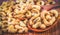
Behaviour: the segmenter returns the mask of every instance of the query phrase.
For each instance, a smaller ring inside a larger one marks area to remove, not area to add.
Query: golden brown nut
[[[25,31],[20,29],[18,32],[19,33],[23,33]]]
[[[15,25],[16,30],[17,29],[18,29],[22,28],[18,25]]]
[[[27,11],[26,16],[28,18],[30,18],[32,16],[30,11]]]
[[[28,28],[27,27],[24,28],[26,33],[27,31],[28,33]]]
[[[51,19],[51,16],[50,15],[46,15],[46,19],[49,20]]]
[[[40,6],[44,5],[46,3],[43,1],[38,1],[36,4]]]
[[[26,24],[22,21],[20,21],[20,26],[25,27],[26,27]]]
[[[41,29],[45,29],[46,27],[46,25],[42,24],[40,26]]]
[[[52,17],[52,19],[48,21],[45,19],[43,21],[46,26],[49,26],[53,24],[56,19],[55,17]]]
[[[57,10],[51,10],[50,13],[54,15],[51,16],[58,17],[58,14]]]
[[[41,22],[37,22],[36,24],[32,25],[32,28],[38,28],[39,26],[40,24],[41,26]]]
[[[50,15],[50,14],[47,10],[43,10],[41,13],[41,18],[44,19],[45,19],[45,15]]]
[[[9,25],[11,26],[8,26],[8,32],[15,33],[17,32],[17,28],[16,30],[13,25]]]

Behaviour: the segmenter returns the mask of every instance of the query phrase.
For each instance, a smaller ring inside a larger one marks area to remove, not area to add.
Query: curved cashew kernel
[[[15,11],[14,12],[17,14],[19,14],[20,13],[18,8],[17,8],[13,10]]]
[[[18,9],[20,6],[21,5],[17,4],[11,8],[15,9]]]
[[[20,6],[22,6],[24,5],[23,1],[20,1],[19,5],[20,3]]]
[[[15,28],[18,29],[23,28],[19,26],[20,25],[15,25]]]
[[[42,22],[37,22],[36,24],[32,25],[32,28],[38,28],[41,23]]]
[[[32,17],[29,21],[30,21],[30,25],[33,25],[34,24],[33,20],[38,17],[36,16]]]
[[[53,22],[57,19],[55,17],[51,17],[53,18],[49,21],[48,22],[45,18],[43,21],[46,26],[49,26],[53,24]]]
[[[40,26],[41,29],[45,29],[46,27],[46,25],[42,24]]]
[[[28,32],[28,28],[26,27],[24,28],[25,32]]]
[[[31,27],[33,28],[38,28],[38,24],[36,24]]]
[[[50,24],[45,18],[43,21],[46,26],[50,26]]]
[[[36,9],[32,9],[31,12],[32,12],[32,16],[39,16],[40,15],[39,10]]]
[[[49,20],[51,19],[51,16],[50,15],[46,15],[46,19]]]
[[[25,7],[29,10],[33,9],[32,8],[32,6],[33,5],[29,4]]]
[[[24,20],[24,23],[27,24],[28,20],[26,20],[28,19]]]
[[[54,17],[53,16],[50,22],[51,25],[55,22],[56,18]]]
[[[19,24],[19,21],[15,20],[17,19],[12,18],[8,18],[8,24],[13,24],[11,25]]]
[[[7,15],[3,12],[0,12],[1,15],[2,13],[2,16],[6,16]]]
[[[42,18],[38,17],[34,20],[34,22],[38,22],[42,20],[40,19]]]
[[[19,15],[14,15],[14,18],[22,18],[26,16],[23,14],[17,14]]]
[[[26,9],[22,10],[20,10],[20,13],[23,14],[26,12]]]
[[[31,12],[29,11],[27,11],[26,17],[29,17],[27,18],[31,17]]]
[[[17,5],[13,8],[15,8],[14,11],[15,12],[18,14],[21,13],[23,14],[24,13],[27,11],[26,6],[26,4],[21,5],[23,6]],[[20,7],[20,8],[19,9],[19,7]]]
[[[42,9],[41,8],[40,6],[36,5],[32,5],[32,8],[34,8],[38,10]]]
[[[44,19],[46,14],[49,15],[50,13],[48,11],[44,10],[41,12],[41,18],[43,18]]]
[[[25,27],[26,27],[25,23],[22,21],[20,21],[20,26]]]
[[[11,26],[8,26],[8,32],[16,33],[17,32],[17,28],[16,30],[13,25],[9,25]]]
[[[28,21],[30,21],[30,25],[31,25],[35,24],[33,22],[33,20],[39,16],[40,14],[38,10],[34,9],[32,11],[33,13],[37,12],[37,14],[31,14],[34,16]]]
[[[19,33],[28,32],[28,28],[26,27],[21,27],[23,28],[19,29],[18,33],[19,31]]]
[[[27,0],[26,3],[26,4],[30,4],[34,5],[34,4],[33,0]]]
[[[24,31],[25,30],[19,29],[18,33],[23,33]]]
[[[36,4],[40,6],[44,5],[45,4],[44,1],[38,1]]]
[[[10,12],[7,13],[8,17],[12,17],[12,13]]]
[[[54,10],[51,10],[50,13],[55,14],[55,17],[58,17],[58,11]]]

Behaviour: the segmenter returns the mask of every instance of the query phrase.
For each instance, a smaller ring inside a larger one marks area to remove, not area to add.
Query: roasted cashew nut
[[[18,33],[28,32],[28,28],[26,27],[22,27],[22,28],[18,30]]]
[[[42,18],[45,25],[48,26],[52,25],[56,19],[55,17],[51,17],[50,12],[46,11],[42,11],[44,12],[41,12],[41,18]],[[46,19],[45,17],[46,15]],[[47,17],[47,15],[48,15],[48,16]],[[49,20],[48,21],[48,19],[49,19]]]
[[[41,22],[36,22],[33,26],[32,24],[32,28],[38,28],[39,26],[40,24],[41,26]]]
[[[56,18],[54,17],[53,16],[50,22],[52,24],[55,22]]]
[[[41,18],[45,19],[46,14],[47,15],[49,15],[51,14],[47,11],[45,10],[41,12]]]
[[[53,14],[54,17],[58,17],[58,12],[55,10],[51,10],[50,13]]]
[[[26,19],[25,18],[24,23],[27,24],[28,20]]]
[[[34,16],[28,21],[30,21],[30,25],[33,25],[34,24],[33,20],[37,18],[39,16]]]
[[[25,31],[23,29],[19,29],[18,33],[23,33]]]
[[[46,15],[46,19],[49,20],[52,18],[50,15]]]
[[[36,4],[40,6],[44,5],[45,4],[44,1],[38,1]]]
[[[15,28],[18,29],[18,33],[28,32],[28,28],[26,27],[24,27],[20,25],[15,25]]]
[[[56,19],[55,17],[52,17],[51,20],[47,21],[46,19],[43,19],[44,24],[47,26],[49,26],[53,24]]]
[[[36,28],[40,27],[41,29],[45,29],[46,27],[46,25],[44,24],[42,24],[40,17],[38,17],[34,20],[36,20],[34,24],[33,23],[32,28]]]
[[[36,9],[32,9],[31,12],[32,12],[32,16],[39,16],[40,15],[39,10]]]
[[[45,29],[46,27],[46,25],[45,24],[41,24],[40,27],[41,29]]]
[[[35,24],[32,22],[32,21],[40,15],[39,11],[35,9],[32,10],[32,15],[33,17],[29,20],[31,25]]]
[[[30,18],[32,16],[30,11],[27,11],[26,16],[28,18]]]
[[[19,14],[15,15],[12,17],[17,18],[21,19],[25,17],[25,15],[23,14]]]
[[[30,4],[34,5],[34,4],[33,0],[27,0],[26,3],[26,4]]]
[[[17,29],[21,29],[22,27],[19,25],[15,25],[16,30]]]
[[[6,16],[5,12],[0,12],[0,14],[3,14],[0,16]]]
[[[40,6],[36,5],[32,5],[32,8],[35,9],[40,10],[42,8]]]
[[[8,32],[15,33],[17,32],[17,28],[16,30],[13,25],[9,25],[11,26],[8,26],[7,30],[8,28]]]
[[[21,13],[23,14],[24,13],[27,11],[26,6],[26,4],[21,5],[17,4],[19,5],[15,5],[14,9],[15,7],[14,12],[18,14]]]
[[[12,25],[19,24],[19,21],[13,18],[8,18],[8,25]]]
[[[35,20],[35,24],[31,26],[33,27],[31,28],[36,28],[40,27],[41,29],[45,29],[46,27],[46,25],[44,24],[42,24],[40,17],[37,17]]]
[[[26,27],[26,24],[22,21],[20,21],[20,26],[25,27]]]
[[[20,13],[24,14],[28,9],[26,9],[26,5],[25,3],[22,7],[21,5],[20,12]]]

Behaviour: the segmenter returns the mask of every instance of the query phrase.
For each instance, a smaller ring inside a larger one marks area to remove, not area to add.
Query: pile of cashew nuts
[[[47,10],[43,10],[40,14],[41,15],[35,18],[36,19],[31,18],[30,20],[30,24],[32,27],[33,28],[38,28],[45,29],[47,27],[52,25],[55,21],[58,16],[58,12],[56,10],[52,10],[48,11]]]
[[[32,28],[37,28],[35,29],[39,28],[44,29],[47,27],[52,25],[56,20],[58,16],[58,11],[57,11],[53,9],[49,11],[45,10],[42,10],[41,12],[41,6],[45,5],[45,2],[44,1],[36,0],[38,1],[32,0],[16,0],[16,2],[15,2],[11,0],[9,1],[3,2],[0,7],[0,12],[1,16],[0,14],[1,18],[2,16],[0,24],[2,25],[1,28],[2,26],[2,31],[7,32],[13,33],[17,33],[18,32],[19,33],[28,32],[28,29],[27,24],[29,23]],[[46,6],[48,4],[47,2]]]

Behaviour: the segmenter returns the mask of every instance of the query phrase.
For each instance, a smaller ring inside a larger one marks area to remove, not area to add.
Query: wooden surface
[[[52,29],[51,29],[47,31],[38,33],[37,32],[33,32],[29,31],[28,33],[18,34],[10,34],[6,33],[1,35],[60,35],[60,18],[58,22]],[[60,8],[56,9],[60,12]]]

